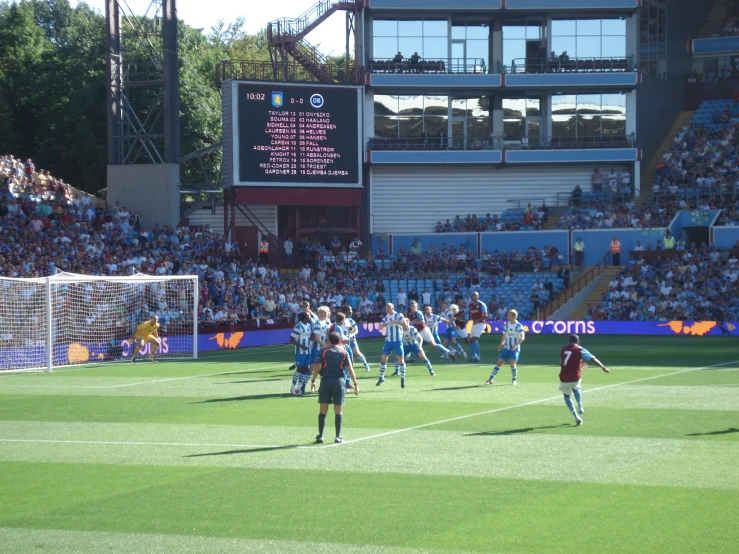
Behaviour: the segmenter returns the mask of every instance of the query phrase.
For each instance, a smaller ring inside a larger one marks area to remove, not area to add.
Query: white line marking
[[[276,449],[285,448],[285,445],[262,445],[202,443],[184,443],[162,442],[137,442],[115,441],[64,440],[28,439],[10,439],[0,438],[0,442],[9,443],[33,443],[97,445],[134,446],[161,446],[184,447],[205,447],[228,448],[255,448]]]
[[[337,444],[336,443],[323,446],[323,448],[328,448],[356,443],[406,432],[457,421],[504,411],[538,404],[560,399],[562,395],[552,397],[523,403],[455,417],[443,420],[418,425],[410,427],[386,432],[350,440]],[[587,392],[590,393],[607,389],[681,374],[739,363],[739,359],[734,361],[687,369],[665,374],[637,379],[603,386],[592,389],[582,390],[583,393]]]

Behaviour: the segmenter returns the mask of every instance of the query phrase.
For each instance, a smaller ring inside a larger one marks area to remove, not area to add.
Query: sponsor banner
[[[626,321],[545,321],[523,320],[524,330],[530,334],[550,334],[567,335],[573,333],[580,335],[658,335],[713,336],[724,334],[739,335],[739,322],[727,322],[722,324],[712,321],[669,321],[665,322],[651,321],[636,322]],[[204,352],[289,344],[290,328],[202,334],[198,336],[198,351]],[[132,355],[132,346],[128,340],[111,343],[74,343],[67,345],[56,345],[54,353],[54,364],[59,365],[93,362],[101,362],[107,359],[128,358]],[[0,368],[41,367],[46,366],[46,348],[42,346],[0,348]],[[162,337],[162,344],[157,354],[162,356],[192,354],[192,336],[187,336]],[[375,323],[361,323],[359,327],[359,338],[376,338],[384,336]],[[504,321],[488,321],[487,333],[498,334],[502,332]],[[150,353],[151,345],[146,344],[139,355],[146,356]],[[439,334],[443,336],[445,328],[442,323],[439,327]]]

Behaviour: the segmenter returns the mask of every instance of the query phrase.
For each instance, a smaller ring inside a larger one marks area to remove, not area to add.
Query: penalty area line
[[[329,448],[338,447],[389,436],[430,427],[463,420],[495,413],[539,404],[560,399],[562,395],[551,397],[509,406],[502,407],[427,423],[406,428],[389,431],[355,439],[348,440],[341,443],[336,443],[323,446],[323,448]],[[686,373],[720,367],[739,363],[739,359],[733,361],[686,369],[669,373],[626,381],[589,389],[582,390],[581,393],[591,393],[621,386],[633,384]]]
[[[179,447],[227,448],[253,448],[276,449],[284,449],[286,446],[270,445],[238,444],[198,443],[155,442],[125,441],[103,441],[81,440],[64,440],[42,439],[12,439],[0,438],[0,443],[28,443],[51,444],[68,444],[91,445],[130,446],[156,446]]]

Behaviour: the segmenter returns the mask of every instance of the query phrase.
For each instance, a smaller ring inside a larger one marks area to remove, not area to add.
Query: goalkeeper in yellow
[[[135,346],[132,356],[132,362],[135,363],[137,355],[146,343],[152,344],[149,358],[150,361],[155,362],[154,357],[155,354],[161,344],[161,340],[158,335],[158,330],[160,326],[158,322],[158,316],[153,315],[149,320],[139,325],[135,330],[132,342]]]

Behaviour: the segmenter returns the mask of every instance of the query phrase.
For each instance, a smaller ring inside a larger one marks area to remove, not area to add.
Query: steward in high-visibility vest
[[[612,265],[621,265],[620,262],[621,243],[618,240],[616,236],[614,236],[610,244],[610,248],[612,256]]]
[[[575,265],[582,266],[585,246],[581,238],[578,238],[574,244],[575,258]]]
[[[663,243],[665,250],[671,250],[675,248],[675,241],[674,237],[668,234],[664,237]]]
[[[259,258],[261,263],[266,264],[268,263],[269,243],[267,240],[261,240],[259,248]]]

